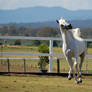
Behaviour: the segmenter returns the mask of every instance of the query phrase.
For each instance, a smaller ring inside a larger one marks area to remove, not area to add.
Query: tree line
[[[38,37],[61,37],[61,34],[58,28],[54,27],[51,27],[47,26],[46,28],[46,26],[35,28],[31,27],[17,26],[16,24],[12,24],[10,25],[6,25],[0,26],[0,35],[5,36],[23,36]],[[81,28],[81,36],[84,38],[92,38],[92,28]],[[38,45],[44,42],[44,41],[33,41],[32,40],[31,45]],[[57,45],[58,43],[59,42],[54,42],[54,45]],[[49,44],[48,43],[48,41],[45,41],[45,43]],[[14,44],[19,43],[19,39],[18,42],[17,42]]]
[[[59,33],[59,31],[57,31],[57,28],[49,27],[40,27],[36,28],[30,27],[25,27],[21,26],[19,27],[15,25],[17,24],[13,24],[9,26],[1,26],[0,29],[0,35],[7,36],[29,36],[38,37],[36,36],[41,37],[54,37],[58,35]]]

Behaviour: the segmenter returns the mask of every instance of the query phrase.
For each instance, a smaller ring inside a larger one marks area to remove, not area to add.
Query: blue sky
[[[92,9],[92,0],[0,0],[0,9],[13,9],[27,7],[42,6],[54,7],[57,6],[66,8],[70,10],[74,10],[85,9]]]

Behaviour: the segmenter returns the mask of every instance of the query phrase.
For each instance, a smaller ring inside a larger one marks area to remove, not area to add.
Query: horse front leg
[[[73,65],[72,58],[68,57],[66,57],[66,59],[68,62],[70,69],[68,74],[68,78],[70,81],[73,77]]]
[[[77,80],[78,70],[78,57],[73,58],[76,60],[74,60],[75,70],[75,83],[78,84],[80,82]]]

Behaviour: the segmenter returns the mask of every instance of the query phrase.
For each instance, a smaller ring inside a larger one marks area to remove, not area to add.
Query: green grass
[[[74,82],[74,79],[70,81],[67,80],[67,78],[55,76],[34,76],[24,75],[28,77],[18,76],[0,76],[0,92],[91,92],[92,90],[92,76],[88,77],[84,77],[83,75],[83,83],[78,85],[77,86]],[[37,47],[31,47],[23,46],[25,47],[20,46],[22,47],[7,47],[3,48],[3,51],[10,52],[30,52],[34,53],[37,52]],[[10,69],[11,67],[10,71],[13,72],[20,72],[24,71],[23,68],[23,60],[10,60]],[[39,72],[38,66],[37,64],[38,60],[25,60],[27,61],[26,64],[28,66],[27,68],[27,72]],[[60,62],[60,72],[68,72],[69,68],[69,66],[66,60],[65,62],[65,59],[61,59]],[[7,71],[7,64],[0,64],[0,71]],[[57,53],[62,53],[62,49],[60,48],[55,47],[54,49],[53,47],[53,52],[59,54]],[[56,72],[57,70],[57,64],[55,59],[53,62],[53,72]],[[5,57],[32,57],[30,56],[2,56]],[[89,63],[88,65],[88,69],[92,71],[92,63]],[[88,53],[91,54],[92,54],[92,49],[88,49]],[[82,69],[85,70],[85,62]],[[92,59],[89,59],[88,62],[91,62],[92,60]],[[47,66],[47,69],[49,69],[48,67],[50,66]],[[3,63],[5,62],[4,60]]]
[[[7,52],[32,52],[30,53],[35,52],[33,53],[38,52],[37,47],[31,46],[21,46],[23,45],[19,46],[13,46],[15,45],[11,46],[4,46],[1,48],[0,46],[0,51]],[[59,54],[57,53],[62,54],[62,48],[60,47],[54,47],[53,49],[53,53]],[[87,51],[88,54],[92,54],[92,48],[88,48]]]
[[[19,76],[21,77],[15,76],[0,76],[0,92],[91,92],[92,90],[92,77],[89,77],[83,78],[83,83],[78,85],[76,83],[75,85],[74,79],[70,81],[67,78],[54,76],[31,76],[27,77]]]
[[[87,54],[92,54],[92,48],[88,48],[87,50]]]
[[[20,53],[18,52],[25,53],[39,53],[37,49],[37,47],[28,46],[24,46],[20,45],[22,46],[4,46],[1,50],[1,46],[0,48],[0,52],[15,52]],[[53,49],[53,53],[56,54],[62,54],[62,48],[60,47],[54,47]],[[15,55],[1,55],[0,57],[30,57],[28,58],[33,57],[38,57],[36,56],[29,56],[19,55],[21,56]],[[92,54],[92,48],[88,48],[87,51],[88,54]]]
[[[24,46],[20,45],[22,46],[4,46],[1,48],[0,46],[0,50],[4,52],[38,52],[37,49],[37,47],[34,47],[30,46],[32,47],[28,46]]]

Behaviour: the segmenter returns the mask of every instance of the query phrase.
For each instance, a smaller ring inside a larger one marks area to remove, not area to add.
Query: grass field
[[[13,46],[6,46],[0,47],[0,51],[7,52],[22,52],[33,53],[37,53],[38,52],[37,47],[31,46],[21,46],[23,45],[19,46],[15,46],[11,45]],[[60,47],[54,47],[53,49],[53,53],[56,53],[59,54],[57,53],[62,54],[62,48]],[[87,51],[88,54],[92,54],[92,48],[88,48]]]
[[[39,53],[38,50],[38,48],[37,47],[29,46],[24,46],[20,45],[22,46],[17,46],[11,45],[13,46],[8,45],[10,46],[7,45],[7,46],[0,47],[0,52],[15,52],[20,53],[18,52],[25,53]],[[62,54],[62,48],[60,47],[54,47],[53,49],[53,53],[56,54]],[[36,56],[29,56],[19,55],[21,56],[15,55],[1,55],[0,57],[30,57],[28,58],[33,57],[38,57]],[[92,54],[92,48],[88,48],[87,50],[87,54]]]
[[[74,79],[70,81],[68,80],[66,79],[68,78],[56,76],[36,76],[26,75],[20,76],[20,75],[18,76],[0,76],[0,92],[79,92],[77,91],[82,92],[91,92],[92,90],[92,76],[86,77],[83,76],[83,83],[78,85],[77,86],[74,82]],[[21,52],[34,53],[38,52],[37,49],[37,47],[21,46],[13,46],[11,47],[3,47],[3,49],[0,49],[1,50],[3,50],[5,52]],[[21,72],[25,71],[23,69],[24,65],[23,60],[10,60],[10,71],[13,72]],[[37,64],[38,60],[26,60],[27,72],[38,72],[40,71]],[[60,61],[60,72],[68,72],[69,68],[69,67],[66,61],[64,60],[66,59],[60,59],[61,63]],[[5,62],[4,60],[2,65],[0,61],[0,71],[3,72],[7,71],[7,67],[6,60]],[[57,53],[62,54],[62,49],[59,47],[54,47],[53,50],[54,53]],[[53,72],[56,72],[57,70],[57,64],[55,59],[53,62]],[[88,66],[89,70],[91,70],[92,72],[92,63],[90,63],[92,60],[92,59],[89,59],[88,62],[89,62]],[[3,54],[3,57],[32,57],[30,56],[4,56]],[[88,48],[88,54],[92,54],[92,49],[90,48]],[[82,69],[85,70],[85,62]],[[47,70],[48,68],[50,66],[47,66]]]
[[[26,53],[24,52],[29,53],[38,53],[37,47],[34,47],[30,46],[32,47],[28,46],[15,46],[11,45],[13,46],[5,46],[1,49],[0,50],[0,51],[7,52],[19,52]],[[18,71],[16,72],[20,71],[19,72],[25,71],[23,69],[24,65],[23,60],[10,60],[11,64],[10,62],[11,67],[9,68],[11,68],[11,72],[13,72]],[[26,60],[27,62],[26,63],[27,67],[27,71],[30,72],[32,72],[39,71],[38,66],[38,60]],[[63,72],[68,72],[69,68],[69,67],[65,59],[60,59],[60,71]],[[60,54],[62,54],[62,48],[58,47],[54,47],[53,49],[53,53]],[[22,56],[14,55],[16,56],[12,55],[4,55],[0,56],[1,57],[30,57],[28,58],[34,57],[38,57],[36,56]],[[4,64],[2,65],[0,65],[0,71],[7,71],[7,63],[6,65]],[[53,72],[57,72],[57,64],[55,59],[53,62]],[[88,66],[88,70],[91,71],[92,69],[92,63],[89,63]],[[88,54],[92,54],[92,48],[88,48]],[[85,70],[85,64],[84,62],[83,67],[82,69]],[[91,62],[92,60],[92,59],[89,59],[88,62]],[[47,70],[48,68],[50,66],[47,66]],[[5,63],[5,60],[4,61]]]
[[[74,79],[70,81],[66,78],[65,77],[51,76],[29,76],[25,77],[21,76],[0,76],[0,92],[91,92],[92,90],[92,76],[88,77],[83,77],[83,83],[78,85],[74,83]]]
[[[24,72],[24,61],[22,60],[10,60],[10,72]],[[26,60],[26,72],[40,72],[39,66],[38,65],[38,61],[40,60],[36,60],[28,59],[30,60]],[[60,58],[60,70],[61,74],[63,71],[65,73],[69,71],[69,66],[67,62],[63,57],[61,60]],[[4,61],[0,61],[0,72],[7,72],[8,70],[7,60],[2,60]],[[53,72],[55,72],[56,74],[57,70],[57,61],[55,60],[53,60],[52,64],[53,62],[52,71]],[[92,73],[92,62],[91,64],[92,59],[88,59],[88,69],[89,73]],[[84,73],[85,72],[86,73],[85,69],[86,71],[86,65],[84,61],[82,69]],[[47,65],[47,70],[49,70],[49,65]]]

